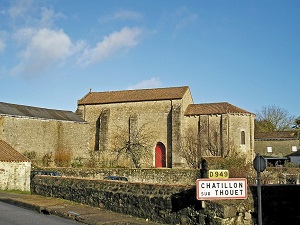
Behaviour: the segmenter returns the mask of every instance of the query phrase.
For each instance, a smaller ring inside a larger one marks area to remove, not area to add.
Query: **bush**
[[[231,155],[225,158],[218,158],[220,159],[214,161],[214,165],[212,166],[213,168],[209,165],[209,169],[222,169],[230,171],[229,172],[229,177],[232,178],[251,178],[255,176],[255,172],[253,167],[252,162],[247,161],[246,155],[243,154],[233,153]]]
[[[61,167],[66,167],[70,166],[71,162],[72,154],[71,150],[68,150],[60,149],[55,151],[54,161],[56,165],[56,166]]]
[[[83,161],[82,163],[83,158],[81,157],[77,157],[71,162],[71,166],[74,168],[79,168],[83,167]]]
[[[46,167],[50,166],[50,162],[53,160],[51,160],[52,156],[52,152],[48,153],[46,153],[42,158],[42,165]]]

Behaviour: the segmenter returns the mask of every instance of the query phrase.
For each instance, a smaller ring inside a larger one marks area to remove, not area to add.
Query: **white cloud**
[[[53,25],[55,19],[59,18],[63,18],[65,16],[61,13],[56,13],[53,9],[49,8],[42,7],[41,10],[41,20],[40,18],[39,23],[40,27],[49,27]]]
[[[14,72],[20,72],[30,74],[36,74],[42,72],[55,62],[60,62],[72,54],[72,48],[74,47],[69,37],[61,30],[53,30],[44,28],[39,30],[29,29],[23,29],[18,32],[19,36],[19,41],[22,41],[26,43],[26,46],[24,50],[20,52],[19,57],[20,55],[21,60],[20,64],[14,69]]]
[[[126,10],[122,10],[118,11],[112,15],[101,18],[100,21],[104,23],[116,20],[139,20],[143,18],[143,14],[134,11]]]
[[[180,7],[174,12],[165,14],[166,18],[165,20],[168,22],[174,23],[174,31],[175,33],[180,31],[186,28],[194,23],[198,20],[199,16],[197,13],[195,13],[191,12],[188,8],[184,7]]]
[[[114,32],[104,38],[102,42],[98,42],[96,47],[91,49],[87,49],[85,50],[83,55],[82,56],[79,60],[79,64],[84,66],[95,63],[99,62],[123,50],[129,49],[136,46],[137,45],[139,41],[139,37],[143,34],[143,30],[139,28],[131,28],[125,27],[121,30],[116,32]]]
[[[178,19],[175,29],[175,31],[177,31],[183,29],[193,23],[198,19],[198,14],[190,12],[186,8],[182,8],[176,13],[178,17],[179,21]]]
[[[33,1],[34,0],[17,0],[12,2],[12,5],[8,12],[9,12],[9,15],[14,19],[18,18],[19,17],[23,17],[26,13],[31,8]]]
[[[129,89],[141,89],[152,88],[156,88],[161,86],[161,83],[159,78],[150,78],[149,80],[145,80],[138,83],[134,85],[129,87]]]

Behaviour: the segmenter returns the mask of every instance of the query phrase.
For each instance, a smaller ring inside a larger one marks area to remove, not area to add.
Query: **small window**
[[[292,146],[292,152],[296,152],[297,150],[297,146]]]
[[[241,145],[245,145],[245,131],[241,131]]]
[[[270,146],[267,147],[267,152],[270,153],[272,153],[272,147]]]

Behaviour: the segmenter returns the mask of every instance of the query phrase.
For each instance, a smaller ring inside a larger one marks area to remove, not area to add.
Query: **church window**
[[[241,131],[241,145],[245,145],[245,131]]]

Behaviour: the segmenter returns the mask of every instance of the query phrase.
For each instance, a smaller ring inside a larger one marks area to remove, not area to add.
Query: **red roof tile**
[[[295,132],[291,131],[274,131],[272,132],[263,132],[255,133],[255,139],[262,139],[266,140],[267,139],[271,140],[278,139],[298,139],[298,138]]]
[[[241,114],[253,114],[249,112],[226,102],[222,102],[220,103],[216,103],[196,104],[192,104],[188,106],[185,112],[186,117],[187,116],[202,115],[221,114],[236,114],[234,113]]]
[[[30,160],[20,153],[7,143],[5,141],[1,140],[0,141],[0,161],[9,162],[30,162]]]
[[[151,101],[165,100],[174,99],[181,99],[190,87],[184,86],[182,87],[159,88],[154,89],[150,89],[128,90],[120,91],[98,92],[90,92],[85,96],[82,99],[78,100],[78,105],[100,104],[115,103],[128,102]]]

